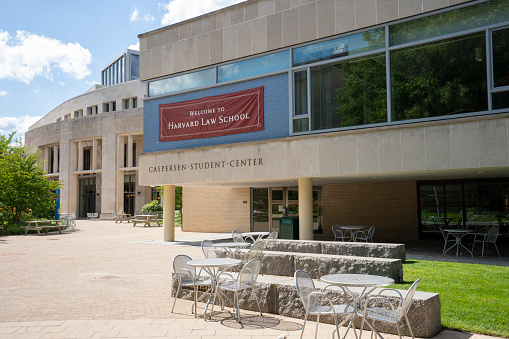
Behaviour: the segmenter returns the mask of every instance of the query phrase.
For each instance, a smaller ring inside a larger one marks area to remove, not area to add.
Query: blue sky
[[[102,68],[128,48],[137,49],[139,34],[149,31],[209,12],[242,1],[236,0],[163,0],[157,1],[131,0],[0,0],[0,133],[5,135],[15,130],[20,136],[35,122],[61,103],[83,93],[99,81]]]

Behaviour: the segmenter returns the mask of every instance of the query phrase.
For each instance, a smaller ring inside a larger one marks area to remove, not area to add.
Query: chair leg
[[[307,321],[308,313],[306,310],[306,313],[302,329],[300,339],[302,339],[306,323]]]
[[[496,249],[498,255],[500,258],[500,254],[497,246],[495,242],[493,243]]]
[[[174,301],[171,312],[172,314],[174,310],[174,308],[178,294],[180,290],[180,284],[179,284],[176,292],[174,296]]]
[[[404,316],[406,323],[406,324],[408,328],[413,339],[415,339],[413,333],[410,323],[406,314],[405,313],[405,318]]]
[[[318,314],[317,317],[316,324],[315,335],[315,339],[317,339],[318,326],[319,324],[320,314]]]

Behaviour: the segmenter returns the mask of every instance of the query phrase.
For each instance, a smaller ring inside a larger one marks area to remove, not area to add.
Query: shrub
[[[145,213],[152,212],[162,212],[163,210],[163,206],[156,200],[154,200],[149,203],[143,206],[141,210],[141,211]]]

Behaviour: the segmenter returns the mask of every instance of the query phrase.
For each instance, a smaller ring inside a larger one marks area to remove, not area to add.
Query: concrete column
[[[83,143],[82,141],[78,141],[78,171],[82,171],[84,169],[83,166]]]
[[[97,148],[98,141],[97,139],[93,139],[92,146],[92,153],[91,151],[92,157],[92,161],[91,168],[92,170],[96,170],[98,168],[97,163],[97,158],[98,158],[97,154],[98,146]]]
[[[54,173],[59,173],[58,163],[59,161],[59,146],[54,146],[54,161],[53,163]]]
[[[164,185],[163,202],[163,207],[164,211],[163,216],[164,240],[166,242],[171,242],[175,241],[175,185]]]
[[[51,154],[50,149],[49,147],[45,147],[44,150],[44,164],[43,168],[46,173],[50,173],[50,163],[51,159],[50,154]]]
[[[299,212],[299,240],[313,240],[313,193],[312,178],[299,178],[298,181]]]
[[[127,156],[127,167],[133,167],[132,158],[133,160],[133,136],[131,135],[128,136]]]

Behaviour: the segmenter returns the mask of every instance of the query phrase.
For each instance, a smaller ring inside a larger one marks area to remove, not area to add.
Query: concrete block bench
[[[299,240],[294,240],[278,239],[273,247],[267,250],[283,252],[327,254],[364,257],[392,258],[397,259],[406,260],[406,252],[404,244],[383,243],[355,242],[323,241]]]
[[[261,271],[262,274],[293,277],[295,270],[305,270],[313,279],[317,279],[322,276],[328,274],[342,273],[361,274],[369,274],[383,276],[391,278],[398,282],[402,279],[403,269],[402,264],[402,260],[398,259],[368,257],[307,253],[297,253],[270,251],[264,251],[263,255]],[[239,255],[244,255],[248,250],[240,250]]]
[[[256,291],[262,312],[281,315],[293,318],[303,319],[305,315],[305,311],[301,300],[295,285],[294,277],[285,277],[264,275],[258,277],[256,285]],[[439,294],[417,291],[414,296],[408,315],[415,337],[429,338],[438,334],[441,330],[441,308]],[[239,299],[240,308],[253,311],[258,311],[257,305],[249,290],[240,294]],[[374,322],[376,328],[383,333],[397,334],[397,327],[386,323]],[[185,289],[179,294],[179,298],[183,298],[189,300],[193,300],[193,294],[192,289]],[[343,303],[342,294],[335,291],[330,291],[330,295],[334,303]],[[174,273],[172,283],[172,297],[176,291],[178,282]],[[325,323],[333,324],[334,321],[332,317],[321,316],[320,320]],[[315,281],[316,288],[322,288],[326,285],[319,281]],[[409,335],[405,325],[402,329],[404,335]],[[353,293],[359,293],[360,289],[351,288]],[[359,317],[355,327],[359,328],[361,323]],[[310,316],[310,321],[316,321],[316,317]],[[371,293],[374,294],[378,293],[379,288]],[[404,297],[406,291],[400,290]],[[233,306],[228,304],[225,306],[230,308]],[[389,295],[381,294],[384,296],[389,297]]]

